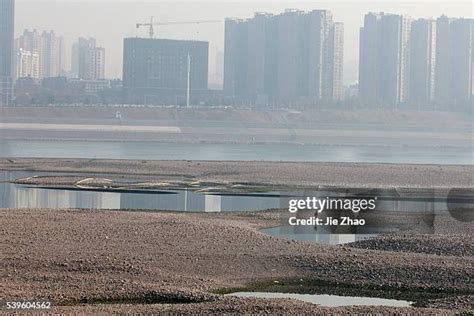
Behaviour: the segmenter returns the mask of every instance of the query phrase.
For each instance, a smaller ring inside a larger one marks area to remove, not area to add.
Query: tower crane
[[[172,25],[176,25],[195,24],[216,23],[222,22],[219,20],[210,20],[192,21],[172,22],[170,22],[154,23],[154,17],[152,16],[149,23],[138,23],[136,24],[136,28],[147,27],[149,28],[149,36],[150,38],[154,38],[154,34],[155,32],[154,28],[155,26]]]

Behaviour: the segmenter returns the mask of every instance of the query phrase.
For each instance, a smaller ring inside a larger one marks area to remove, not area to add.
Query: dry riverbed
[[[54,311],[68,313],[129,313],[276,314],[351,314],[355,313],[412,314],[442,314],[473,313],[474,263],[472,222],[459,222],[448,215],[436,216],[433,235],[425,235],[415,231],[381,236],[375,239],[346,245],[328,246],[279,239],[262,234],[259,229],[278,225],[281,210],[247,213],[187,213],[92,210],[42,209],[0,209],[0,234],[2,249],[0,253],[0,299],[5,300],[30,300],[49,299],[55,302]],[[138,188],[156,187],[157,183],[172,185],[221,186],[227,188],[251,189],[283,186],[315,188],[319,186],[389,188],[427,190],[435,188],[445,190],[455,187],[473,189],[473,166],[423,166],[413,165],[302,163],[153,161],[134,161],[62,159],[0,159],[0,170],[13,171],[45,172],[51,177],[22,179],[22,183],[34,185],[71,185],[110,187],[109,180],[132,179],[149,184]],[[270,300],[230,297],[223,293],[253,290],[381,297],[413,301],[412,307],[324,307],[292,300]]]
[[[270,313],[360,312],[415,313],[449,313],[448,309],[458,312],[468,310],[473,297],[473,257],[469,249],[473,240],[467,227],[462,235],[466,242],[467,255],[454,256],[448,251],[435,254],[419,253],[411,250],[393,251],[382,246],[378,249],[366,249],[347,246],[325,246],[277,239],[260,233],[257,229],[277,224],[273,212],[250,214],[189,214],[70,210],[0,209],[2,250],[2,275],[0,297],[10,299],[51,299],[58,305],[57,310],[80,312],[121,311],[156,312],[163,311],[217,313],[227,312]],[[335,308],[331,309],[289,300],[272,301],[228,297],[217,294],[233,288],[280,286],[294,286],[296,281],[305,287],[327,287],[329,292],[342,287],[355,292],[368,291],[382,296],[384,291],[405,299],[412,294],[425,307],[399,308],[373,307]],[[444,241],[456,240],[456,236],[447,235]]]

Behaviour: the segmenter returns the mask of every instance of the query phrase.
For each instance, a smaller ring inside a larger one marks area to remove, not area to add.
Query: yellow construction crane
[[[222,22],[219,20],[212,20],[192,21],[172,22],[154,23],[154,17],[152,16],[149,23],[137,23],[136,26],[137,28],[144,27],[148,27],[149,29],[149,36],[150,38],[154,38],[154,26],[165,25],[174,25],[195,24],[216,23]]]

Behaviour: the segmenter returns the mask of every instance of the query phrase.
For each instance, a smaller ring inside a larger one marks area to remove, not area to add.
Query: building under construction
[[[125,38],[124,43],[123,68],[123,86],[127,102],[131,104],[160,105],[185,105],[189,96],[192,103],[201,100],[200,96],[206,95],[208,91],[208,60],[209,42],[144,38]]]

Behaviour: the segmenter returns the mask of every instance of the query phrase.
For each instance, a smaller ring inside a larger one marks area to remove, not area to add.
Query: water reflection
[[[372,297],[356,297],[348,296],[326,295],[302,294],[283,293],[263,292],[239,292],[230,294],[229,296],[261,298],[266,299],[274,299],[278,298],[283,299],[294,299],[327,307],[352,306],[362,305],[367,306],[382,306],[405,307],[410,307],[411,302],[401,300],[387,299]]]
[[[348,243],[373,237],[379,234],[416,227],[418,232],[433,233],[436,214],[446,212],[449,204],[451,208],[459,204],[464,208],[474,209],[474,200],[471,190],[461,196],[451,194],[448,202],[446,194],[436,194],[435,190],[401,192],[396,189],[375,190],[371,189],[320,189],[316,191],[286,192],[273,192],[237,195],[228,193],[201,193],[186,189],[177,189],[165,191],[144,191],[108,192],[103,188],[92,189],[38,187],[12,184],[9,181],[34,175],[27,172],[0,172],[0,208],[50,208],[54,209],[65,208],[161,211],[208,212],[250,211],[273,209],[288,209],[289,199],[311,197],[323,199],[328,197],[356,199],[377,197],[376,209],[371,214],[362,212],[355,214],[349,211],[327,210],[318,214],[323,221],[328,217],[336,218],[342,215],[365,219],[367,223],[362,226],[313,226],[309,225],[288,226],[288,218],[295,215],[284,210],[280,216],[281,226],[262,230],[264,233],[280,238],[313,242],[330,245]],[[315,211],[301,210],[296,214],[299,219],[314,216]]]
[[[2,207],[21,208],[84,208],[89,209],[93,208],[104,209],[119,209],[121,206],[121,195],[117,193],[83,192],[77,193],[79,192],[56,190],[47,190],[35,188],[12,185],[12,189],[14,197],[10,202],[6,201],[7,206],[1,205]]]
[[[149,210],[158,210],[200,212],[248,211],[261,210],[280,207],[280,200],[278,195],[258,196],[209,195],[197,193],[189,190],[176,190],[153,194],[134,193],[101,192],[59,189],[47,189],[13,184],[4,182],[31,176],[31,174],[22,172],[0,172],[0,179],[0,192],[0,208],[69,208],[102,209]]]

